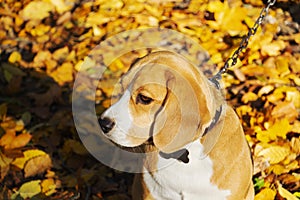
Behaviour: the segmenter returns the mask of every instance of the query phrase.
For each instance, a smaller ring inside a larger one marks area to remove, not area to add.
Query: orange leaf
[[[16,133],[14,129],[8,129],[5,134],[5,136],[4,134],[0,140],[0,146],[3,146],[5,148],[9,147],[11,143],[14,139],[16,137]]]
[[[9,148],[13,149],[14,148],[18,148],[23,147],[30,141],[32,137],[31,134],[25,132],[21,134],[20,134],[14,138],[14,139],[9,146]]]

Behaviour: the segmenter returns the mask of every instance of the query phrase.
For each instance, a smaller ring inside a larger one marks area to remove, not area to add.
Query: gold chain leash
[[[239,47],[234,52],[231,57],[230,57],[226,60],[224,65],[219,71],[216,75],[211,78],[211,80],[219,89],[219,84],[218,80],[221,80],[221,75],[227,72],[228,68],[229,68],[233,66],[237,63],[237,60],[243,50],[247,48],[249,41],[250,37],[256,34],[257,30],[262,23],[264,19],[267,15],[271,6],[273,6],[276,2],[276,0],[268,0],[267,4],[266,5],[262,10],[260,14],[252,28],[249,29],[247,35],[245,36],[244,37],[240,43]]]

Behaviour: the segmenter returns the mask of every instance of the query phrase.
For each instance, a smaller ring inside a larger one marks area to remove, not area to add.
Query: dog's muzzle
[[[102,130],[105,134],[109,133],[113,128],[115,126],[115,122],[109,118],[105,117],[104,118],[100,118],[99,121],[100,126]]]

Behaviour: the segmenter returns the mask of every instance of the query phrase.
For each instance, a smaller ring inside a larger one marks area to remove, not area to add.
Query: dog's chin
[[[157,151],[157,149],[154,144],[153,142],[153,138],[151,136],[150,138],[141,144],[134,146],[125,146],[110,139],[111,142],[118,147],[129,152],[140,153],[145,153],[150,152]]]

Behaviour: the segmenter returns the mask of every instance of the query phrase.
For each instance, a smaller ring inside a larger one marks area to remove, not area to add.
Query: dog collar
[[[166,158],[164,159],[169,159],[171,158],[176,159],[184,163],[188,163],[189,161],[189,157],[188,159],[189,152],[188,150],[184,148],[185,149],[181,149],[172,153],[165,153],[160,151],[159,153],[161,157]]]
[[[219,109],[218,111],[217,109],[214,117],[211,123],[205,130],[202,136],[202,137],[206,135],[217,123],[218,122],[222,112],[222,104]]]

